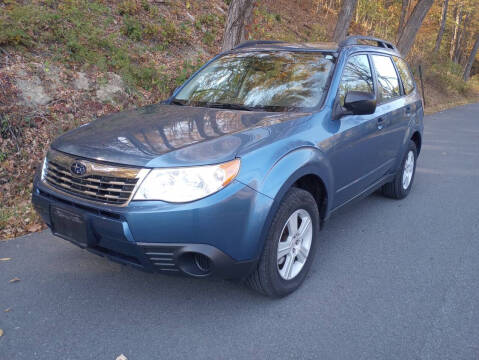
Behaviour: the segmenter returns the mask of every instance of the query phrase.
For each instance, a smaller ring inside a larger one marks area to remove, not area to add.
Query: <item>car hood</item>
[[[269,137],[270,132],[265,132],[260,129],[294,119],[303,117],[310,114],[294,112],[279,113],[275,112],[228,110],[174,105],[156,104],[129,111],[121,112],[105,116],[64,134],[52,143],[52,148],[79,157],[120,164],[149,167],[156,167],[198,165],[217,163],[233,159],[242,149]]]

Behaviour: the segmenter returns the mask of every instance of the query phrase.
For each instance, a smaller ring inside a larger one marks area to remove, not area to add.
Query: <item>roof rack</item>
[[[275,44],[284,43],[284,41],[272,40],[247,40],[249,41],[244,41],[240,43],[240,44],[233,48],[231,49],[233,50],[247,47],[251,47],[257,45],[271,44]]]
[[[368,36],[364,36],[356,35],[354,36],[350,36],[348,37],[344,40],[339,43],[340,48],[341,47],[355,45],[363,45],[359,42],[360,40],[367,41],[371,41],[376,43],[378,47],[386,48],[398,51],[397,50],[396,46],[390,42],[386,41],[382,39]]]

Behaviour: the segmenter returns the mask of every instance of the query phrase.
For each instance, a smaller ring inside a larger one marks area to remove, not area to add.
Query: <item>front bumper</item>
[[[58,193],[43,184],[36,176],[34,183],[32,198],[34,207],[55,235],[59,236],[91,252],[117,262],[150,272],[161,272],[171,274],[184,274],[196,277],[212,276],[230,279],[244,278],[254,269],[263,245],[262,232],[272,200],[241,183],[235,181],[223,190],[206,198],[188,204],[174,204],[157,201],[145,201],[131,202],[127,207],[117,207],[91,203]],[[66,235],[58,232],[58,217],[53,222],[52,209],[60,209],[77,215],[83,220],[81,242],[74,234]]]

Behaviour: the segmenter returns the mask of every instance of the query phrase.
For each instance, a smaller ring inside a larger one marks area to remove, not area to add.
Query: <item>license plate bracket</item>
[[[62,237],[66,239],[83,245],[86,245],[88,241],[87,238],[87,225],[85,220],[83,216],[70,210],[65,209],[61,207],[53,206],[51,208],[51,217],[53,228],[53,233],[58,236]]]

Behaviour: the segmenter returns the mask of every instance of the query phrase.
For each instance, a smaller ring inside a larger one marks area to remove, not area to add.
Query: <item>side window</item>
[[[360,91],[373,93],[374,91],[372,75],[370,66],[367,55],[356,55],[349,58],[345,66],[340,83],[338,93],[340,105],[344,107],[344,97],[348,91]]]
[[[410,72],[409,67],[406,62],[402,59],[394,56],[393,59],[395,63],[402,81],[404,89],[406,95],[411,93],[414,90],[415,86],[414,80]]]
[[[399,82],[396,71],[392,62],[391,58],[388,56],[376,55],[372,55],[373,62],[376,70],[378,82],[378,96],[379,94],[378,103],[388,102],[387,101],[400,96],[400,91]]]

